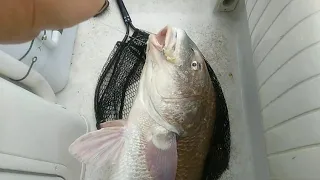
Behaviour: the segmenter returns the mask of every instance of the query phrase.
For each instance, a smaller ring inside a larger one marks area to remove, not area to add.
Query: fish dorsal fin
[[[97,166],[95,167],[100,167],[107,164],[115,163],[119,162],[119,158],[121,154],[125,140],[124,135],[125,128],[126,126],[126,122],[122,120],[117,120],[115,121],[109,121],[102,124],[102,129],[96,131],[90,132],[80,137],[73,142],[69,147],[69,151],[76,159],[85,164],[91,164]]]
[[[177,164],[177,147],[176,136],[173,132],[168,132],[171,134],[165,135],[168,137],[164,138],[156,138],[154,134],[151,140],[147,142],[146,149],[146,157],[147,165],[152,176],[155,180],[174,180],[176,176]]]

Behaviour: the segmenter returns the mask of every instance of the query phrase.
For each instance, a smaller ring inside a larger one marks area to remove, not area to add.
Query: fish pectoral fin
[[[123,126],[128,122],[124,120],[114,120],[112,121],[107,121],[100,124],[100,126],[101,128],[112,127],[120,126],[121,127]]]
[[[166,143],[166,145],[165,146],[161,146],[153,140],[148,141],[146,147],[146,159],[149,170],[152,176],[155,180],[174,180],[176,176],[177,164],[177,147],[176,136],[173,134],[171,139],[166,139],[167,142],[159,142],[162,143]]]
[[[82,163],[95,165],[96,167],[100,167],[104,165],[118,162],[120,155],[122,151],[125,139],[124,137],[124,133],[126,126],[126,122],[122,120],[117,120],[117,122],[109,121],[104,124],[104,128],[96,131],[90,132],[82,136],[77,139],[70,145],[69,150],[70,154],[74,156],[78,160]]]

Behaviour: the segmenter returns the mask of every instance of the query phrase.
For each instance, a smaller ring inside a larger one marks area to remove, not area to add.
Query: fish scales
[[[93,164],[98,168],[102,166],[107,166],[106,175],[106,180],[196,180],[201,179],[203,168],[211,140],[215,116],[215,94],[203,56],[195,44],[183,30],[167,26],[155,35],[150,35],[147,45],[146,60],[142,72],[137,95],[127,120],[121,120],[109,121],[102,124],[103,129],[86,134],[78,138],[69,148],[70,153],[81,162],[88,164]]]
[[[203,168],[211,142],[211,136],[213,132],[213,127],[216,114],[216,110],[215,105],[211,99],[215,100],[215,94],[209,93],[208,99],[206,103],[208,104],[206,111],[207,116],[204,119],[202,123],[199,131],[196,135],[188,137],[183,138],[178,141],[178,164],[176,180],[201,180]]]

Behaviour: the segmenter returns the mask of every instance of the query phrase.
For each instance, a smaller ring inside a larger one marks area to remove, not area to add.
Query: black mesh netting
[[[96,87],[94,104],[96,120],[97,120],[97,128],[100,129],[99,124],[106,121],[127,118],[134,101],[138,88],[140,75],[145,61],[145,57],[146,43],[148,38],[148,34],[136,29],[131,38],[126,42],[118,42],[115,46],[103,68]],[[217,78],[215,74],[208,63],[207,64],[208,70],[210,74],[213,86],[217,94],[216,102],[217,114],[212,138],[212,144],[207,157],[202,179],[207,180],[213,180],[218,179],[221,175],[228,167],[230,155],[230,130],[227,105],[221,88]]]

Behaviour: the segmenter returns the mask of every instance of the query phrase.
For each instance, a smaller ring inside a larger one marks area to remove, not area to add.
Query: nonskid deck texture
[[[178,0],[176,1],[139,0],[135,1],[124,1],[136,27],[142,28],[151,32],[156,32],[168,24],[174,26],[185,29],[194,42],[196,43],[214,70],[221,84],[228,105],[231,128],[232,144],[231,150],[230,169],[225,173],[221,179],[244,179],[249,180],[254,179],[254,170],[252,162],[251,143],[249,139],[250,135],[248,129],[247,122],[244,117],[243,112],[238,69],[236,38],[236,29],[233,24],[233,20],[229,18],[229,14],[215,15],[213,12],[214,3],[210,0],[205,0],[200,3],[196,1],[187,0],[189,1]],[[79,112],[86,117],[90,124],[92,129],[95,128],[95,120],[93,108],[93,101],[95,86],[101,70],[116,42],[123,38],[125,29],[117,5],[111,0],[108,12],[104,15],[98,18],[90,20],[80,24],[76,41],[72,63],[69,84],[58,96],[59,103],[64,105],[68,109]],[[98,171],[93,171],[88,166],[85,175],[85,180],[92,180],[105,179],[103,168]]]

